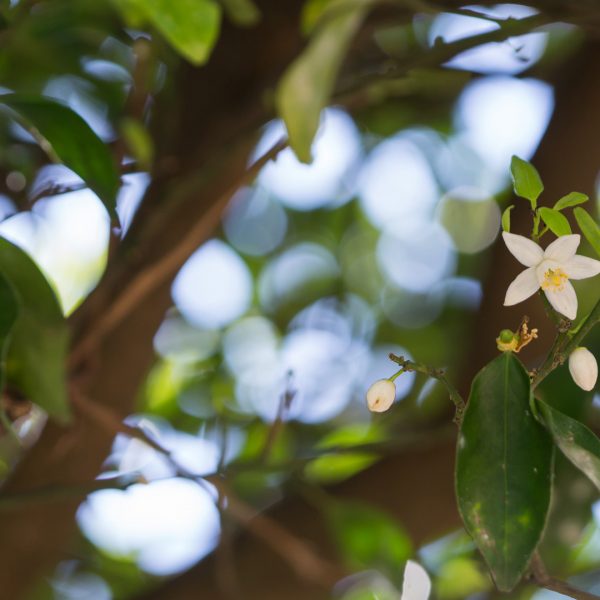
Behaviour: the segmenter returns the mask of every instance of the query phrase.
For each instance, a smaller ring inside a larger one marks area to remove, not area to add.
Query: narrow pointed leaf
[[[507,351],[485,366],[474,379],[468,405],[464,415],[457,448],[456,487],[458,506],[465,525],[486,560],[498,589],[505,591],[511,591],[520,580],[541,537],[549,507],[553,448],[550,436],[532,415],[529,404],[530,384],[528,373],[515,355]]]
[[[24,251],[7,240],[0,238],[0,273],[10,284],[19,304],[19,313],[13,328],[7,356],[7,378],[9,382],[23,392],[26,397],[43,408],[52,416],[61,421],[67,421],[70,415],[66,387],[66,357],[68,346],[68,330],[62,311],[55,295],[47,280],[33,261]]]
[[[544,188],[543,184],[538,172],[532,164],[514,155],[511,161],[511,173],[513,181],[514,189],[516,195],[529,200],[534,210],[537,205],[537,200]]]
[[[542,416],[545,425],[552,436],[555,443],[569,460],[588,477],[600,491],[600,439],[587,427],[582,423],[568,416],[541,400],[537,399],[536,404]]]
[[[47,152],[52,159],[60,161],[82,178],[89,188],[97,194],[104,204],[112,217],[116,217],[116,198],[120,183],[120,177],[112,156],[108,148],[89,126],[84,119],[68,107],[50,98],[41,96],[12,94],[2,94],[0,98],[0,105],[4,105],[14,111],[25,126],[36,138],[43,150]]]
[[[510,214],[513,209],[514,209],[514,205],[510,205],[503,211],[501,220],[502,226],[503,231],[510,232],[511,214]]]
[[[551,231],[557,236],[568,235],[572,233],[570,225],[566,217],[562,213],[557,210],[546,207],[541,207],[539,211],[541,218]]]
[[[578,207],[574,209],[574,214],[578,224],[583,234],[598,255],[600,256],[600,227],[589,213],[582,208]]]
[[[285,123],[287,129],[291,147],[300,161],[308,163],[312,160],[311,147],[319,126],[321,111],[327,105],[348,46],[363,20],[368,0],[334,0],[327,7],[330,15],[314,33],[308,45],[302,53],[290,66],[284,74],[279,84],[276,95],[276,104],[278,112]]]
[[[588,201],[589,197],[585,194],[578,192],[571,192],[558,200],[555,204],[553,208],[556,210],[564,210],[565,208],[574,207],[584,203]]]

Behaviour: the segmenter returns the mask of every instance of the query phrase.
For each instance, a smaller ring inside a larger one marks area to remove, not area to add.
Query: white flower
[[[587,391],[591,391],[594,387],[596,383],[598,375],[598,366],[594,356],[586,347],[578,347],[569,355],[569,369],[575,383],[581,388]]]
[[[507,247],[519,262],[528,268],[519,274],[510,285],[506,294],[504,305],[511,306],[527,299],[541,288],[555,310],[571,320],[576,318],[578,305],[575,291],[569,279],[577,280],[592,277],[600,273],[600,261],[575,254],[580,242],[580,236],[576,234],[561,236],[549,245],[545,251],[537,244],[524,236],[503,232],[503,237]]]
[[[391,407],[394,402],[396,394],[396,390],[394,382],[387,379],[381,379],[372,384],[366,394],[368,409],[373,412],[385,412]]]

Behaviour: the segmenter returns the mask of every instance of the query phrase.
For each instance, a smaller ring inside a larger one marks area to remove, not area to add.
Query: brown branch
[[[598,600],[600,596],[589,593],[579,589],[566,582],[553,577],[548,574],[539,553],[535,552],[530,565],[531,569],[531,579],[539,586],[552,591],[568,596],[577,600]]]
[[[76,366],[101,342],[103,338],[128,316],[145,297],[149,295],[172,276],[186,259],[197,247],[199,242],[206,237],[207,232],[212,231],[219,221],[223,211],[233,194],[243,185],[253,180],[267,162],[275,158],[289,143],[284,139],[278,142],[254,162],[210,207],[202,217],[169,253],[137,274],[131,282],[98,319],[73,351],[71,357],[71,365]]]

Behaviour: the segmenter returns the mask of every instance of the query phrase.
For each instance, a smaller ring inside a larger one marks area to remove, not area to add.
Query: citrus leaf
[[[510,212],[514,209],[514,205],[511,205],[508,207],[503,211],[502,218],[501,223],[502,221],[502,227],[503,231],[510,232]]]
[[[532,164],[514,155],[511,160],[511,174],[513,182],[515,194],[518,196],[529,200],[533,209],[537,207],[537,200],[544,188],[543,184],[538,172]]]
[[[6,356],[11,334],[19,312],[18,301],[13,289],[4,276],[0,275],[0,393],[2,392],[5,384],[6,364]]]
[[[529,375],[518,359],[511,352],[505,352],[482,369],[474,379],[468,404],[464,415],[458,442],[456,472],[456,490],[459,510],[467,530],[473,538],[486,561],[499,591],[511,591],[519,582],[542,535],[550,500],[553,447],[550,436],[531,414],[529,403],[530,393]]]
[[[352,38],[360,26],[366,11],[366,1],[338,0],[328,4],[329,17],[314,33],[308,45],[302,53],[289,67],[280,81],[276,94],[276,104],[279,115],[285,123],[291,147],[300,161],[308,164],[311,160],[311,146],[319,126],[321,112],[328,102],[336,80],[338,72]]]
[[[570,225],[566,217],[562,213],[557,210],[546,207],[542,207],[538,209],[543,221],[554,234],[559,237],[564,235],[568,235],[572,233]]]
[[[7,378],[9,382],[23,392],[26,397],[44,409],[50,415],[63,422],[68,420],[70,414],[66,386],[66,357],[68,346],[68,332],[66,322],[56,297],[49,283],[31,258],[21,249],[5,239],[0,238],[0,273],[9,283],[18,301],[19,313],[13,328],[7,356]]]
[[[558,200],[555,204],[553,208],[556,210],[564,210],[565,208],[574,207],[578,205],[582,204],[588,201],[589,197],[585,194],[577,192],[571,192]]]
[[[578,224],[583,234],[598,255],[600,256],[600,228],[596,222],[589,213],[582,208],[578,207],[574,209],[574,214]]]
[[[51,159],[61,162],[81,177],[91,190],[95,192],[103,202],[111,217],[116,217],[116,198],[120,183],[119,174],[109,149],[80,116],[68,107],[50,98],[35,95],[1,94],[0,103],[15,112],[20,120],[39,142],[42,149],[48,153]]]
[[[126,20],[134,20],[140,23],[146,22],[151,24],[182,57],[195,65],[201,65],[206,63],[217,40],[220,28],[221,12],[219,4],[212,0],[115,0],[116,5],[121,11]]]
[[[544,424],[552,436],[555,443],[567,458],[591,480],[600,491],[600,439],[587,427],[582,423],[568,416],[541,400],[536,398],[537,406],[543,418]]]

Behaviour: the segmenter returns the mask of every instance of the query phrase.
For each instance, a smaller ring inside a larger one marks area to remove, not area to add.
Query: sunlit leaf
[[[553,208],[556,210],[562,210],[566,208],[573,207],[584,203],[588,201],[589,197],[585,194],[577,192],[571,192],[558,200],[555,204]]]
[[[574,214],[578,224],[583,234],[598,255],[600,256],[600,228],[596,222],[590,214],[582,208],[578,207],[574,209]]]
[[[208,59],[218,37],[220,26],[221,10],[219,4],[213,0],[114,0],[124,17],[129,20],[135,20],[141,23],[146,22],[155,27],[176,51],[191,63],[197,65],[204,64]]]
[[[115,217],[116,196],[120,185],[120,178],[116,165],[108,148],[81,117],[68,107],[50,98],[40,96],[13,94],[2,94],[0,98],[0,104],[5,105],[15,112],[23,123],[39,142],[42,148],[54,159],[63,163],[83,179],[88,186],[98,195],[111,215]]]
[[[337,77],[338,72],[350,43],[364,17],[367,0],[336,0],[328,5],[329,16],[314,33],[308,45],[302,53],[290,66],[284,74],[279,84],[276,95],[276,104],[279,114],[285,123],[291,146],[300,161],[307,163],[311,161],[311,145],[319,127],[321,111],[327,105]]]
[[[501,223],[502,221],[502,227],[503,231],[510,232],[511,215],[510,214],[513,209],[514,209],[514,205],[510,205],[503,211],[502,218]]]
[[[553,233],[558,236],[568,235],[572,233],[570,225],[566,217],[562,213],[557,210],[545,207],[541,207],[539,210],[539,214],[544,222]]]
[[[519,581],[542,535],[550,500],[552,453],[552,439],[531,414],[529,405],[530,382],[528,373],[515,355],[507,351],[495,359],[480,371],[474,380],[458,441],[456,473],[456,490],[459,509],[467,530],[471,534],[489,566],[497,587],[502,591],[511,591]]]
[[[567,458],[578,468],[600,489],[600,439],[587,427],[582,423],[568,416],[538,398],[536,403],[546,425],[556,444]]]
[[[412,542],[400,525],[388,515],[370,506],[355,502],[340,502],[334,501],[327,509],[328,520],[339,552],[350,568],[357,569],[375,568],[387,573],[391,576],[398,571],[399,567],[409,558],[412,552]]]
[[[537,205],[537,200],[544,188],[543,184],[538,172],[532,164],[514,155],[511,161],[511,174],[513,182],[515,194],[518,196],[529,200],[534,210]]]
[[[255,25],[260,21],[261,15],[260,11],[253,0],[221,0],[221,1],[230,20],[237,25],[241,27],[249,27]]]
[[[10,284],[19,303],[19,314],[14,326],[8,351],[7,364],[7,379],[29,398],[58,420],[66,421],[70,415],[66,385],[66,369],[65,365],[68,346],[68,334],[66,322],[56,297],[45,277],[27,254],[21,249],[0,237],[0,272]]]

